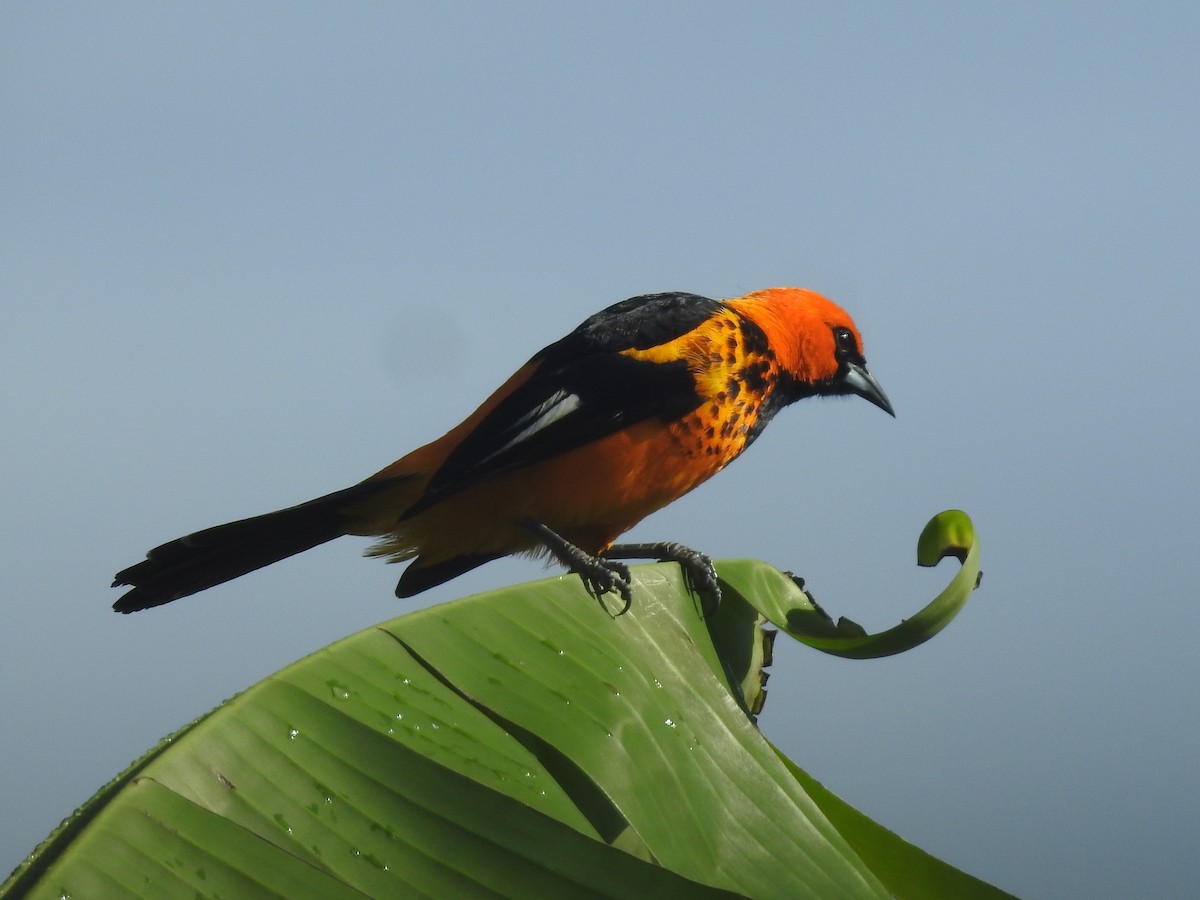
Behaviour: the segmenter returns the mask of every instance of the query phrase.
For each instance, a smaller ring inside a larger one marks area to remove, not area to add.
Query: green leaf
[[[899,841],[835,800],[773,749],[752,722],[770,649],[755,605],[797,601],[792,580],[759,563],[720,563],[729,598],[716,618],[706,622],[673,563],[638,567],[630,613],[614,618],[567,575],[425,609],[348,637],[273,675],[166,741],[99,793],[16,870],[0,891],[2,897],[386,896],[637,897],[899,897],[917,857],[875,852]],[[921,855],[921,864],[956,872]]]
[[[930,567],[948,555],[960,559],[962,566],[948,586],[931,602],[900,624],[877,634],[869,634],[857,624],[844,618],[834,622],[803,587],[803,582],[764,563],[752,560],[723,561],[720,568],[724,597],[735,604],[747,604],[773,624],[808,646],[836,656],[859,659],[879,658],[907,651],[925,642],[942,630],[959,612],[981,579],[978,546],[971,521],[964,512],[953,510],[938,514],[926,525],[918,542],[918,564]]]
[[[998,900],[1010,895],[925,853],[851,807],[781,754],[785,764],[830,820],[888,888],[892,896],[909,900],[934,900],[938,898],[970,898],[974,900]]]

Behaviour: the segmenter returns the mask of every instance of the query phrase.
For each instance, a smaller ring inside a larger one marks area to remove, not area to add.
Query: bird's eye
[[[857,344],[854,335],[848,328],[842,327],[835,327],[833,330],[836,348],[841,353],[858,353]]]

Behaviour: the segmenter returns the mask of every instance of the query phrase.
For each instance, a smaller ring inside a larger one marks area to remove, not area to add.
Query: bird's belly
[[[720,471],[746,447],[746,429],[714,427],[698,412],[667,425],[652,419],[559,455],[479,482],[405,521],[391,548],[405,547],[429,559],[484,553],[509,554],[539,550],[539,542],[519,523],[534,518],[590,553],[599,553],[646,516],[674,501]]]

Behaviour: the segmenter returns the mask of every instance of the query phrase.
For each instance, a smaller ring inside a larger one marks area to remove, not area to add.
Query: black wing
[[[423,497],[406,512],[408,518],[477,481],[543,460],[583,445],[655,416],[668,421],[696,408],[700,401],[686,360],[651,362],[622,355],[622,351],[648,348],[668,343],[695,329],[722,307],[718,301],[687,293],[663,293],[630,298],[593,315],[565,337],[537,353],[530,362],[536,366],[527,380],[496,406],[454,450],[432,478]]]

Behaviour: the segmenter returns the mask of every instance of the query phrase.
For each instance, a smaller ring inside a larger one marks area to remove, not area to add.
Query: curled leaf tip
[[[877,633],[869,633],[860,625],[844,617],[834,620],[816,601],[802,579],[753,560],[727,560],[721,562],[722,585],[729,596],[739,598],[742,603],[808,646],[836,656],[859,659],[878,658],[904,652],[926,641],[942,630],[959,612],[978,583],[979,571],[979,548],[970,518],[961,510],[950,510],[935,515],[925,527],[918,541],[918,564],[932,567],[947,555],[960,559],[961,566],[949,583],[933,600],[895,626]]]
[[[918,540],[917,551],[917,561],[920,566],[936,566],[945,556],[952,556],[963,563],[975,541],[973,525],[968,515],[961,510],[946,510],[936,515],[927,523]]]

